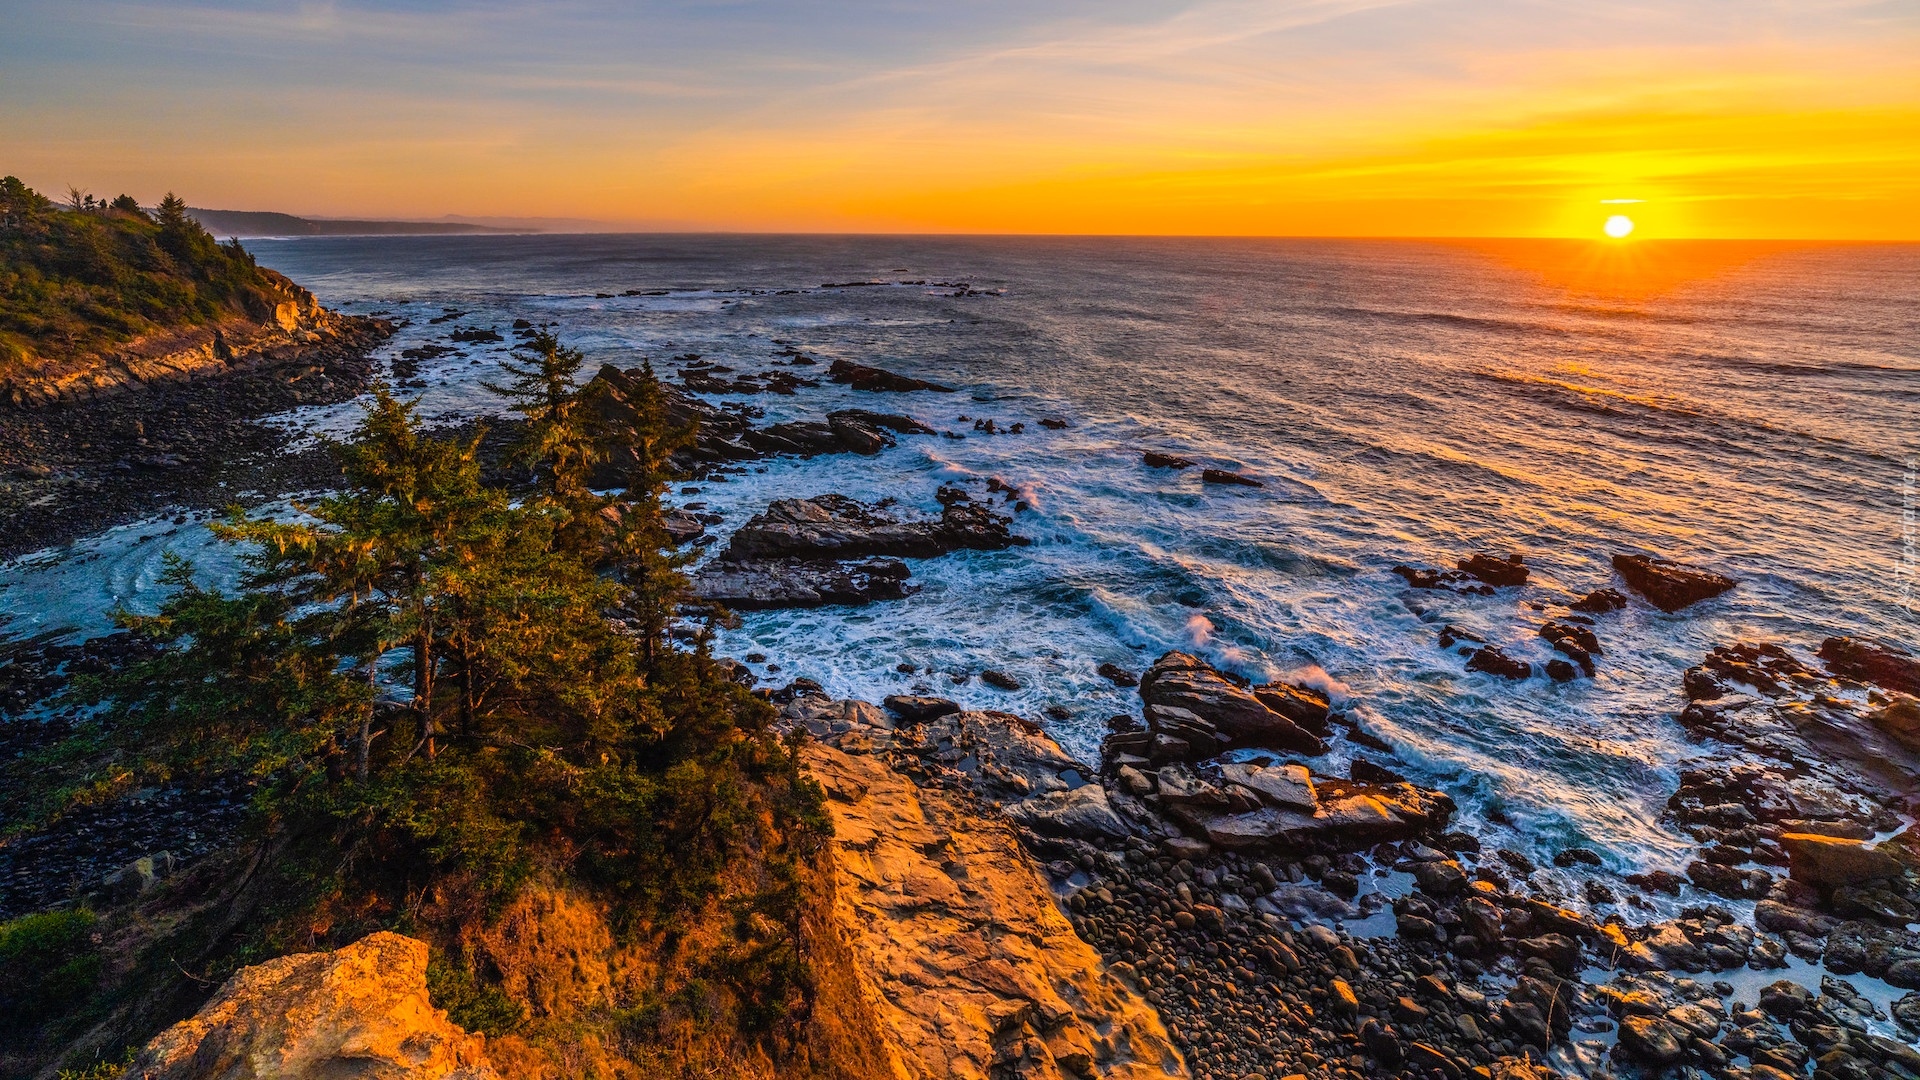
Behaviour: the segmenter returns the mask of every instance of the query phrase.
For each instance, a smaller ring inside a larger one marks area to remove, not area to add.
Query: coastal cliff
[[[260,307],[261,314],[230,314],[212,323],[158,331],[100,349],[64,355],[35,356],[0,379],[0,401],[21,410],[105,399],[149,384],[182,381],[219,374],[296,363],[316,349],[378,340],[383,336],[375,320],[336,314],[321,306],[310,292],[271,270],[258,271],[270,288]]]

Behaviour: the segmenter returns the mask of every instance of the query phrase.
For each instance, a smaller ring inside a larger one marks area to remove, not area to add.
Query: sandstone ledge
[[[1155,1010],[1108,971],[1096,952],[1078,937],[1008,824],[980,813],[965,794],[918,786],[878,759],[812,743],[804,750],[807,767],[826,790],[835,828],[836,920],[847,937],[865,994],[891,1045],[895,1075],[913,1080],[1013,1076],[1043,1080],[1089,1076],[1140,1079],[1188,1075]]]
[[[430,1004],[425,981],[429,950],[425,942],[380,931],[335,952],[289,955],[241,970],[193,1017],[171,1027],[151,1041],[125,1075],[143,1080],[500,1080],[484,1054],[484,1037],[464,1032]]]

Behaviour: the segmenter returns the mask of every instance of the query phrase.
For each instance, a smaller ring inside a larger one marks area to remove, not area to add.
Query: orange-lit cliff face
[[[145,0],[107,7],[20,0],[0,49],[0,137],[8,170],[49,191],[70,183],[149,199],[174,186],[204,205],[343,216],[552,215],[652,228],[1256,235],[1599,237],[1608,199],[1631,199],[1636,237],[1920,240],[1920,22],[1882,5],[1790,2],[1732,10],[1713,0],[1648,5],[1504,5],[1477,0],[1420,3],[1200,0],[1166,5],[837,5],[824,9],[757,2],[661,11],[603,4],[494,6],[467,14],[306,3],[295,13],[178,10]]]

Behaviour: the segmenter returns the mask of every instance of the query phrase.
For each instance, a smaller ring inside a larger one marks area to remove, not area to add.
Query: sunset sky
[[[602,2],[139,3],[7,0],[0,38],[0,169],[47,191],[130,192],[146,203],[173,188],[197,206],[339,216],[548,216],[663,229],[1378,235],[1597,236],[1610,213],[1630,214],[1640,236],[1920,240],[1920,1],[1644,0],[1635,4],[1546,0],[1244,0],[1154,4],[1125,0]]]

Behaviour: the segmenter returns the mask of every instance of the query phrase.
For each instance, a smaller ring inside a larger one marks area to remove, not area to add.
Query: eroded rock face
[[[998,1076],[1035,1078],[1156,1078],[1187,1075],[1155,1010],[1106,970],[1098,955],[1079,938],[1045,887],[1042,875],[1006,824],[977,813],[963,794],[916,785],[879,759],[816,744],[803,751],[806,765],[828,794],[835,835],[836,909],[870,1005],[882,1022],[901,1077],[935,1080]]]
[[[1666,560],[1638,554],[1617,554],[1611,561],[1627,584],[1660,609],[1669,613],[1676,612],[1692,604],[1727,592],[1738,584],[1737,580],[1710,571]]]
[[[422,941],[380,931],[335,952],[290,955],[241,970],[194,1017],[173,1026],[149,1043],[126,1074],[144,1080],[500,1080],[484,1053],[484,1037],[460,1030],[429,1002],[425,979],[429,947]]]

